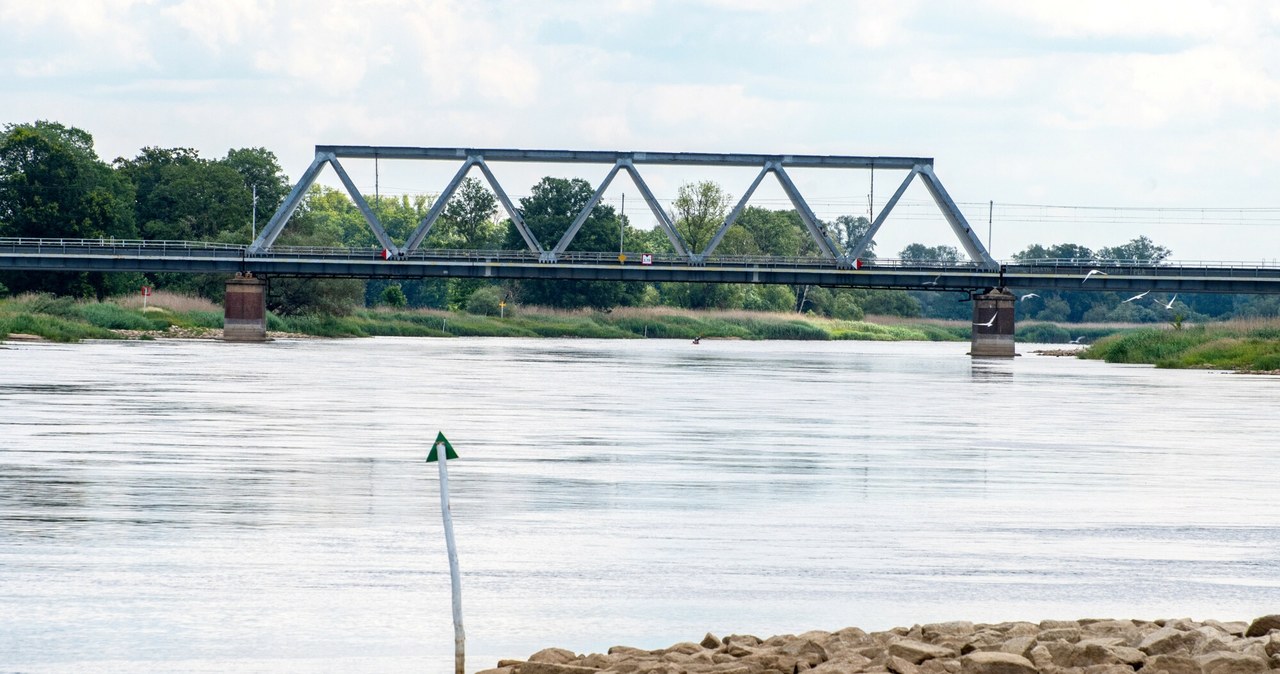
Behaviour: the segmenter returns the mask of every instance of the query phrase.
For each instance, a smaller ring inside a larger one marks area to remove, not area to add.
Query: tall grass
[[[1103,360],[1110,363],[1143,363],[1165,368],[1199,368],[1262,371],[1280,370],[1280,325],[1273,321],[1232,321],[1211,326],[1197,326],[1185,329],[1141,329],[1104,338],[1084,351],[1080,357]]]

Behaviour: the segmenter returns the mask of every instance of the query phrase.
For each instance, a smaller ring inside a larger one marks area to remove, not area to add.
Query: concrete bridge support
[[[235,277],[227,281],[226,292],[224,303],[224,322],[223,337],[224,341],[247,342],[263,342],[267,340],[266,331],[266,283],[249,273],[237,273]]]
[[[1000,287],[974,297],[972,336],[970,355],[975,358],[994,357],[1015,357],[1014,331],[1015,323],[1015,295]]]

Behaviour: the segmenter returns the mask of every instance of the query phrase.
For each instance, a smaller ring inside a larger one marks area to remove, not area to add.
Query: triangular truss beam
[[[543,262],[554,262],[564,254],[618,173],[624,170],[632,179],[678,256],[696,264],[709,260],[730,226],[736,222],[766,174],[773,173],[823,256],[851,266],[861,256],[913,180],[918,175],[970,258],[981,267],[993,270],[998,267],[932,170],[932,159],[903,157],[673,153],[350,146],[317,146],[314,160],[250,248],[250,254],[269,250],[326,164],[332,166],[376,237],[390,255],[403,256],[418,250],[470,169],[478,167],[527,245]],[[639,172],[637,164],[761,167],[759,173],[702,251],[692,251]],[[552,249],[543,248],[489,167],[492,161],[515,162],[613,164],[609,172]],[[363,159],[462,160],[461,166],[401,248],[392,241],[340,163],[338,157]],[[908,170],[908,174],[864,236],[848,250],[841,250],[831,239],[789,175],[785,167]]]

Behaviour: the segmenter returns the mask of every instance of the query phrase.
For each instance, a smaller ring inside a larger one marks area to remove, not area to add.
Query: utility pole
[[[625,193],[622,194],[621,209],[621,217],[619,218],[620,226],[620,234],[619,253],[620,259],[623,254],[623,242],[625,222]]]
[[[989,200],[988,235],[988,246],[987,244],[988,254],[992,253],[991,252],[991,238],[992,226],[993,200]]]
[[[257,204],[256,185],[252,185],[252,207],[251,230],[251,242],[256,240],[256,208]]]

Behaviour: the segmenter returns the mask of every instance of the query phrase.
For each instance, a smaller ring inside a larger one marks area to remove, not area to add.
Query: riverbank
[[[684,642],[655,651],[615,645],[604,654],[579,655],[561,648],[547,648],[523,660],[505,660],[477,674],[796,674],[800,672],[843,674],[865,672],[903,674],[1130,674],[1139,669],[1145,674],[1259,674],[1280,669],[1280,615],[1270,615],[1248,622],[1195,621],[1187,619],[1145,621],[1092,619],[982,624],[961,621],[902,627],[871,634],[853,626],[834,632],[816,631],[760,639],[752,635],[706,636],[698,643]]]
[[[1280,321],[1272,320],[1235,321],[1182,328],[1145,328],[1109,336],[1098,341],[1080,354],[1082,358],[1102,360],[1109,363],[1148,364],[1161,368],[1193,368],[1230,370],[1255,373],[1280,373]]]
[[[326,337],[412,336],[429,337],[477,336],[522,337],[708,339],[788,340],[962,341],[969,338],[969,323],[900,319],[883,323],[872,321],[843,321],[807,315],[734,311],[693,311],[659,307],[568,311],[523,307],[519,310],[496,316],[426,309],[413,310],[380,308],[360,310],[346,316],[268,316],[268,328],[271,333]],[[85,302],[40,295],[25,295],[0,301],[0,340],[9,334],[23,334],[59,342],[104,339],[216,338],[222,326],[222,307],[198,298],[158,293],[144,309],[138,297],[105,302]]]

